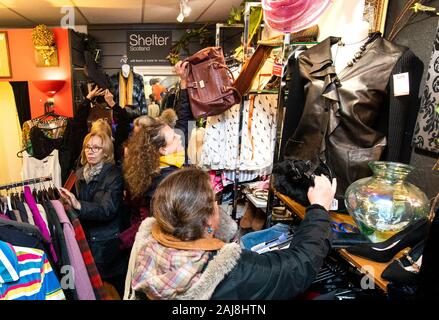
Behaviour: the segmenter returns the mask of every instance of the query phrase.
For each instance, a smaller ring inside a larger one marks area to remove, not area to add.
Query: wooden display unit
[[[342,257],[362,273],[368,275],[371,279],[373,278],[375,284],[385,292],[387,292],[387,285],[389,282],[381,278],[381,275],[390,262],[384,263],[380,263],[369,260],[350,254],[344,249],[337,249],[337,251],[340,255]],[[287,196],[275,191],[274,194],[295,214],[301,219],[304,219],[306,208]],[[343,222],[355,225],[355,223],[351,216],[347,215],[330,212],[331,219],[338,223]],[[396,257],[399,257],[409,250],[405,249],[398,253]]]

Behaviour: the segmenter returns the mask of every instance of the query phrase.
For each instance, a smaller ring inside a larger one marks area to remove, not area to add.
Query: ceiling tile
[[[30,27],[34,24],[30,21],[25,19],[19,15],[10,10],[1,4],[0,5],[0,28],[13,27]]]
[[[10,8],[36,23],[42,23],[46,24],[50,26],[59,26],[63,17],[67,14],[61,12],[61,8],[66,7],[74,8],[72,1],[68,0],[40,0],[36,1],[20,0],[0,0],[1,3],[7,7]],[[86,22],[83,18],[78,11],[75,10],[75,24],[85,24]],[[35,10],[36,6],[41,10]]]
[[[141,23],[142,9],[142,0],[108,0],[104,1],[100,0],[74,0],[75,5],[80,8],[81,12],[84,14],[91,24],[121,23]]]

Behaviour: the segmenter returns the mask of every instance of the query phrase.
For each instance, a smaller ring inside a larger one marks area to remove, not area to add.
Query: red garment
[[[154,95],[156,101],[159,102],[160,102],[162,98],[160,94],[166,92],[166,88],[158,83],[157,83],[152,86],[152,91]]]
[[[91,284],[94,290],[97,300],[111,300],[108,296],[101,278],[96,266],[95,262],[87,241],[81,224],[78,218],[73,216],[70,212],[68,212],[70,220],[74,228],[75,233],[75,237],[77,241],[89,276]]]
[[[121,241],[121,250],[131,250],[135,240],[135,236],[141,224],[144,219],[150,216],[148,208],[145,199],[141,199],[139,200],[134,200],[126,201],[125,207],[129,209],[130,215],[130,227],[122,232],[119,237]]]

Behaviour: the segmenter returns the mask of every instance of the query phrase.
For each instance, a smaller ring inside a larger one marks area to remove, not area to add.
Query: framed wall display
[[[388,3],[389,0],[365,0],[364,15],[365,20],[369,22],[371,27],[371,32],[379,31],[383,34],[384,33],[385,23],[387,13]]]
[[[0,31],[0,78],[8,78],[12,77],[11,67],[10,62],[10,56],[9,52],[8,43],[7,32],[5,31]]]

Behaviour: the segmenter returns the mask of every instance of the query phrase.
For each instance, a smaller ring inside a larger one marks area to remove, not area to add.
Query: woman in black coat
[[[241,248],[238,243],[229,243],[234,229],[230,229],[231,222],[223,217],[215,201],[215,196],[208,174],[198,169],[190,168],[176,171],[164,179],[155,191],[152,206],[154,218],[146,218],[140,226],[131,254],[127,276],[124,299],[134,299],[144,297],[151,299],[232,299],[236,300],[259,299],[291,299],[304,292],[316,277],[330,248],[331,229],[328,211],[336,190],[336,181],[331,182],[324,176],[315,176],[315,186],[309,189],[308,196],[311,206],[307,207],[306,215],[296,232],[289,248],[260,254]]]
[[[97,131],[88,134],[84,140],[81,155],[81,162],[84,166],[77,171],[76,195],[61,187],[62,195],[76,211],[83,227],[98,270],[102,279],[114,285],[119,293],[123,292],[123,281],[127,265],[127,261],[120,250],[119,234],[124,230],[124,215],[122,210],[123,180],[120,170],[114,164],[114,157],[113,144],[110,137],[103,132]]]

